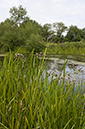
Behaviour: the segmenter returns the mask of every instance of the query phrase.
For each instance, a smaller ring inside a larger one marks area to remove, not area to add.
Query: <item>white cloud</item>
[[[64,3],[68,0],[52,0],[53,3]]]
[[[85,22],[84,24],[85,18],[84,14],[85,10],[85,0],[80,0],[82,1],[78,0],[0,0],[0,14],[3,14],[1,15],[0,16],[0,22],[4,20],[8,17],[9,17],[9,12],[10,8],[14,6],[19,7],[17,6],[22,5],[24,9],[25,7],[28,13],[28,16],[30,16],[30,18],[35,20],[39,23],[43,24],[48,23],[52,23],[56,22],[61,21],[65,23],[65,25],[68,25],[75,24],[81,27],[85,27]]]

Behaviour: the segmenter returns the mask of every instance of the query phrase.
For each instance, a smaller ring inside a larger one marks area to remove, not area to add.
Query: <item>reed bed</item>
[[[85,43],[80,41],[81,42],[67,42],[63,43],[63,42],[58,44],[54,43],[48,43],[47,46],[48,49],[47,50],[48,55],[52,54],[65,55],[76,55],[74,54],[79,55],[84,55],[85,53]]]
[[[15,58],[14,59],[14,55],[10,52],[8,56],[4,58],[3,65],[0,71],[0,129],[84,129],[85,127],[85,106],[84,108],[85,99],[84,94],[80,91],[82,91],[83,84],[80,89],[80,84],[76,89],[76,91],[74,91],[75,84],[73,83],[67,82],[69,83],[65,85],[65,65],[64,63],[63,69],[64,73],[63,75],[63,79],[62,83],[59,83],[59,78],[56,78],[53,82],[53,79],[49,84],[47,72],[45,69],[45,77],[43,77],[43,72],[45,64],[44,58],[44,56],[42,61],[40,63],[37,58],[34,57],[34,52],[32,52],[28,59],[28,65],[26,62],[27,59],[22,59],[21,57]]]

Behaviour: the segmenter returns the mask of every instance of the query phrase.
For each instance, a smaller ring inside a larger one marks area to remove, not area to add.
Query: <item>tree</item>
[[[54,33],[54,31],[52,31],[51,26],[53,25],[49,24],[45,24],[42,28],[42,36],[44,37],[45,41],[49,39],[50,39],[50,38]]]
[[[61,22],[57,23],[53,23],[53,26],[55,30],[55,34],[56,33],[58,37],[62,37],[63,31],[64,33],[67,29],[67,26],[63,25],[65,24]]]
[[[82,29],[83,33],[83,38],[85,41],[85,28]]]
[[[68,33],[67,31],[66,39],[69,41],[80,41],[83,37],[83,31],[80,29],[76,27],[78,26],[74,26],[72,24],[69,28]]]
[[[38,34],[42,35],[42,27],[39,23],[34,20],[30,20],[30,22],[32,26],[37,32]]]
[[[43,43],[42,42],[42,37],[38,34],[31,34],[29,39],[26,40],[26,43],[27,49],[31,52],[34,48],[35,52],[39,52],[43,50],[44,48],[45,50],[45,47]]]
[[[62,42],[64,39],[63,33],[67,30],[67,26],[65,26],[63,22],[58,22],[60,23],[57,22],[55,23],[53,23],[53,27],[55,31],[55,36],[56,42]]]
[[[18,27],[11,26],[11,23],[10,25],[9,20],[5,20],[5,22],[1,23],[0,26],[0,49],[2,49],[4,51],[9,51],[9,47],[11,50],[14,50],[15,47],[22,45],[21,37],[20,32]]]
[[[20,26],[21,23],[25,21],[25,19],[27,19],[26,15],[27,13],[26,9],[23,8],[21,4],[17,9],[16,7],[10,8],[9,14],[10,12],[11,16],[10,18],[12,25],[16,25]]]
[[[31,20],[30,20],[24,24],[23,23],[20,27],[20,32],[22,36],[22,39],[25,46],[25,41],[28,40],[29,40],[31,34],[36,34],[34,35],[39,34],[40,36],[40,31],[41,30],[40,26],[35,22],[33,20],[33,24]],[[39,31],[39,27],[40,29]]]

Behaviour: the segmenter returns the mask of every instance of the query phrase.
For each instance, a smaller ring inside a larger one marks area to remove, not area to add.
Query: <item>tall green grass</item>
[[[63,83],[59,83],[59,79],[58,77],[55,81],[51,81],[49,85],[48,79],[47,72],[45,74],[45,79],[43,76],[43,72],[45,64],[44,59],[40,62],[37,61],[39,60],[35,58],[33,52],[31,54],[28,59],[28,64],[26,64],[25,60],[20,58],[15,59],[13,58],[13,54],[10,53],[8,56],[4,58],[3,66],[1,70],[0,71],[0,129],[84,129],[85,125],[85,114],[84,103],[85,101],[84,94],[81,93],[81,89],[83,86],[77,91],[78,87],[74,93],[74,84],[71,85],[70,82],[65,86],[65,82],[63,78]],[[65,76],[65,67],[63,67],[64,71],[64,78]]]
[[[85,42],[66,42],[64,43],[58,43],[60,44],[52,43],[54,44],[50,43],[48,44],[47,47],[48,48],[47,51],[48,54],[63,54],[66,55],[64,54],[68,55],[66,54],[71,55],[75,54],[73,55],[78,54],[85,54]]]

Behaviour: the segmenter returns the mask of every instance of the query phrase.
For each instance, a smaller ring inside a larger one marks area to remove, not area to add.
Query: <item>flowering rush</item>
[[[14,57],[15,58],[19,56],[23,57],[24,59],[24,55],[20,53],[16,53]]]

